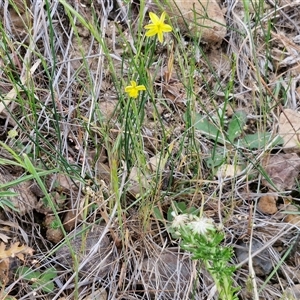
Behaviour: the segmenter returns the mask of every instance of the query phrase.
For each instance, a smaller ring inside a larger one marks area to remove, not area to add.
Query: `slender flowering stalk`
[[[166,14],[167,13],[163,12],[160,18],[155,14],[151,12],[150,11],[149,16],[150,18],[152,23],[145,26],[144,28],[148,30],[145,35],[148,37],[154,36],[157,35],[158,37],[158,39],[162,44],[163,40],[163,33],[166,32],[170,32],[172,31],[172,27],[164,22],[165,20]]]
[[[130,81],[131,86],[126,86],[125,88],[125,92],[128,93],[129,96],[133,98],[137,98],[140,91],[146,90],[145,86],[143,85],[136,85],[138,84],[134,81]]]
[[[182,214],[179,215],[172,211],[173,220],[171,226],[171,228],[176,230],[175,233],[181,240],[180,244],[182,249],[189,251],[193,254],[192,258],[196,260],[200,260],[210,274],[214,281],[219,294],[219,300],[237,300],[236,292],[239,290],[233,287],[233,280],[232,280],[235,268],[228,265],[229,262],[233,254],[232,248],[219,246],[225,237],[224,233],[220,232],[215,225],[212,219],[204,217],[198,217],[194,215]]]

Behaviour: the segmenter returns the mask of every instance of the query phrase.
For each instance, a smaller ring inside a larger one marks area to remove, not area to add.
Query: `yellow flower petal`
[[[160,18],[160,22],[163,23],[164,23],[165,18],[166,14],[167,13],[163,12]]]
[[[166,14],[167,13],[163,12],[160,18],[155,14],[151,12],[150,11],[149,15],[152,23],[145,26],[143,27],[148,30],[145,35],[145,36],[150,37],[156,35],[158,36],[158,39],[162,44],[163,40],[163,33],[166,32],[170,32],[172,31],[172,27],[169,25],[164,23],[166,15]]]
[[[139,91],[146,90],[145,86],[144,85],[140,85],[135,88]]]
[[[172,27],[170,25],[166,24],[165,23],[162,27],[162,31],[165,32],[171,32],[172,31]]]
[[[135,81],[130,81],[132,87],[136,87],[136,85],[137,85]]]
[[[129,94],[130,97],[137,98],[138,96],[138,91],[134,89],[133,88]]]
[[[153,24],[160,22],[160,20],[158,16],[152,12],[149,12],[149,16]]]
[[[128,93],[129,97],[136,98],[138,97],[139,91],[146,90],[145,86],[143,85],[136,85],[138,84],[134,81],[130,81],[131,86],[126,86],[125,88],[125,92]]]
[[[156,35],[157,33],[156,29],[152,29],[148,31],[147,31],[145,35],[145,36],[150,37]]]
[[[152,24],[149,24],[143,27],[146,29],[156,29],[156,25]]]
[[[163,40],[163,32],[161,31],[157,33],[158,37],[158,39],[162,44]]]

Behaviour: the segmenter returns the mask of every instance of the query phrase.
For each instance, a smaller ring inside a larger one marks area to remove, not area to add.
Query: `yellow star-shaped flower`
[[[125,88],[125,92],[129,94],[129,96],[133,98],[137,98],[139,93],[139,91],[146,90],[145,86],[143,85],[136,85],[138,84],[134,81],[130,81],[131,86],[126,86]]]
[[[166,32],[170,32],[172,31],[172,27],[169,25],[164,23],[166,15],[166,14],[167,13],[163,12],[160,18],[155,14],[151,12],[149,14],[152,24],[149,24],[144,27],[144,28],[148,30],[145,35],[148,37],[156,35],[158,36],[158,39],[162,44],[163,40],[163,33]]]

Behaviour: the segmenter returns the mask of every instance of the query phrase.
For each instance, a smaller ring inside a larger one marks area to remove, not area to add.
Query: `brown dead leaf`
[[[33,255],[33,249],[25,245],[18,246],[21,243],[17,242],[11,245],[10,246],[7,250],[6,247],[6,245],[2,242],[1,241],[0,248],[0,259],[6,259],[10,257],[17,257],[21,260],[24,260],[24,254]]]
[[[56,190],[59,192],[69,192],[70,190],[74,185],[74,184],[70,178],[70,177],[64,174],[62,174],[58,173],[58,174],[53,175],[53,179],[55,179],[56,186]]]
[[[300,153],[300,114],[297,112],[290,109],[286,109],[280,114],[279,121],[279,135],[283,138],[284,142],[283,149],[285,153],[293,152]]]
[[[99,105],[99,108],[103,117],[103,119],[108,120],[112,117],[114,113],[117,106],[117,105],[116,101],[112,101],[114,100],[110,101],[101,102],[97,105]]]
[[[31,192],[30,187],[32,183],[30,181],[26,181],[12,187],[9,190],[16,193],[18,195],[10,197],[9,200],[18,211],[19,215],[23,215],[30,212],[36,207],[37,199],[35,195]],[[5,183],[10,182],[16,179],[16,177],[12,176],[9,172],[5,172],[4,171],[0,172],[0,183]]]
[[[143,174],[139,168],[135,167],[134,166],[131,170],[129,177],[130,184],[128,189],[131,194],[136,197],[142,193],[145,189],[149,188],[149,184],[148,181],[149,175],[147,174],[148,175]]]
[[[172,52],[171,50],[170,52],[167,65],[164,71],[164,81],[168,83],[171,79],[173,75],[174,58],[173,50],[173,46],[172,48]]]
[[[129,192],[135,197],[143,192],[150,187],[150,184],[151,178],[154,174],[158,172],[161,173],[165,170],[167,161],[169,154],[165,154],[167,155],[165,157],[161,157],[162,153],[159,152],[154,156],[149,159],[147,163],[147,167],[143,171],[136,167],[133,167],[129,175],[130,186],[129,187]],[[175,144],[171,143],[169,147],[169,151],[171,152]]]
[[[63,225],[66,231],[68,231],[68,232],[74,229],[76,224],[80,221],[82,220],[82,215],[81,211],[80,213],[76,210],[75,209],[71,210],[71,209],[66,212],[66,213],[63,220]]]
[[[169,79],[169,81],[158,85],[161,85],[162,87],[163,96],[167,99],[171,100],[173,103],[178,105],[185,102],[186,96],[184,85],[179,80],[175,79]]]
[[[0,261],[0,283],[1,283],[5,286],[6,284],[9,280],[8,272],[9,270],[9,259],[4,259]]]
[[[176,78],[176,74],[173,73],[173,68],[174,56],[172,50],[169,55],[168,63],[164,70],[163,82],[155,84],[162,90],[162,92],[164,97],[169,100],[173,103],[180,107],[184,106],[186,100],[186,94],[184,86],[182,82]]]
[[[6,245],[2,242],[1,241],[0,248],[0,259],[4,259],[10,257],[6,255],[5,252]]]
[[[280,153],[278,154],[272,155],[263,161],[263,164],[265,171],[279,191],[283,191],[293,189],[295,184],[295,180],[297,177],[300,170],[300,159],[297,154],[293,153],[288,153],[286,154]],[[274,190],[273,185],[269,183],[266,179],[263,179],[263,184],[273,190]]]

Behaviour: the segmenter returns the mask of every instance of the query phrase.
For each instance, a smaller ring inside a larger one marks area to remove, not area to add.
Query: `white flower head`
[[[176,228],[178,228],[185,225],[185,224],[188,220],[188,215],[186,214],[182,214],[178,215],[175,211],[172,211],[171,215],[175,218],[173,219],[171,227]]]
[[[195,221],[190,222],[188,225],[193,232],[195,234],[206,235],[207,233],[207,231],[215,231],[215,227],[211,218],[202,217],[200,218],[199,217],[195,218]]]

